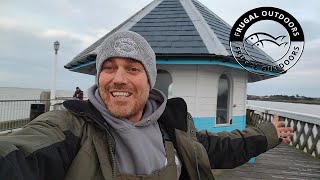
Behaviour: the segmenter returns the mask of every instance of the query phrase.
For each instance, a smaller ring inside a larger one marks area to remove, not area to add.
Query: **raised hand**
[[[287,143],[291,142],[291,138],[292,138],[294,134],[293,132],[293,128],[289,127],[283,127],[285,126],[285,122],[283,121],[279,121],[279,118],[277,114],[275,114],[272,122],[274,125],[277,131],[278,138],[280,138],[283,140],[281,141]]]

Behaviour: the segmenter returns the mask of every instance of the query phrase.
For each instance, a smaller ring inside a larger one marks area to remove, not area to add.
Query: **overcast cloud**
[[[66,90],[72,90],[77,86],[87,89],[94,81],[94,76],[71,72],[62,67],[69,62],[84,49],[145,6],[152,0],[139,0],[135,1],[129,0],[59,0],[51,1],[45,0],[41,1],[37,0],[20,1],[14,0],[2,0],[0,4],[0,87],[9,87],[50,88],[51,68],[53,60],[53,41],[58,40],[61,44],[59,54],[57,76],[57,89]],[[232,26],[235,21],[244,13],[256,7],[267,6],[277,7],[288,12],[298,20],[304,31],[306,41],[304,52],[299,62],[284,75],[280,77],[250,84],[248,88],[248,94],[263,95],[277,94],[300,95],[319,97],[320,83],[318,79],[320,75],[320,62],[317,56],[320,49],[320,3],[315,0],[311,1],[275,0],[244,0],[240,1],[236,0],[221,1],[211,0],[199,0],[206,6]]]

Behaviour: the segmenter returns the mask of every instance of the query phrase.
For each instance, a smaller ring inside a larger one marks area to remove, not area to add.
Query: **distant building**
[[[155,0],[83,51],[79,54],[69,63],[64,67],[72,71],[88,74],[95,75],[95,56],[93,52],[102,42],[105,38],[116,31],[129,30],[137,32],[141,35],[150,43],[156,54],[158,73],[156,88],[161,90],[169,97],[181,97],[185,99],[188,105],[188,110],[194,118],[196,127],[200,130],[205,129],[212,131],[230,131],[236,128],[241,129],[245,128],[246,114],[246,105],[247,83],[259,81],[268,78],[272,78],[269,76],[261,76],[247,72],[235,61],[231,53],[229,45],[229,35],[231,28],[228,24],[206,7],[196,0]],[[261,51],[256,50],[252,48],[250,51],[264,63],[269,57]]]

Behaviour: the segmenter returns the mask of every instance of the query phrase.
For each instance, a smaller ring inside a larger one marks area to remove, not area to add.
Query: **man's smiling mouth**
[[[112,94],[111,95],[114,97],[128,97],[132,95],[133,94],[129,92],[125,92],[115,91],[110,93]]]

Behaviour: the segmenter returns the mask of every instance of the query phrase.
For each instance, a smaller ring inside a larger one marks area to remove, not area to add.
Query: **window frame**
[[[233,80],[231,75],[225,72],[223,73],[221,73],[217,81],[217,97],[216,110],[215,115],[216,113],[215,123],[215,127],[228,126],[232,125],[231,124],[232,117],[233,105]],[[228,89],[227,107],[227,123],[223,123],[219,124],[217,123],[217,119],[218,103],[219,103],[218,101],[220,80],[223,75],[225,75],[227,79]]]

